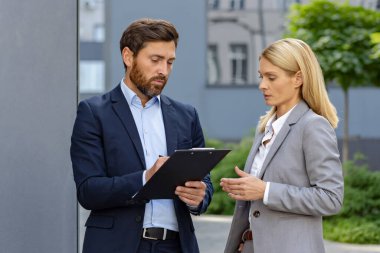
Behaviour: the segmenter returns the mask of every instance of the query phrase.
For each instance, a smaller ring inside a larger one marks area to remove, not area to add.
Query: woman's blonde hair
[[[263,50],[260,59],[263,57],[276,66],[282,69],[291,75],[295,74],[299,71],[301,71],[303,82],[301,93],[302,98],[314,112],[322,116],[327,119],[333,128],[337,127],[339,121],[335,107],[329,100],[325,85],[322,71],[315,55],[309,46],[301,40],[292,38],[287,38],[276,41]],[[266,114],[260,118],[259,127],[260,132],[263,132],[268,121],[276,112],[276,107],[274,106]]]

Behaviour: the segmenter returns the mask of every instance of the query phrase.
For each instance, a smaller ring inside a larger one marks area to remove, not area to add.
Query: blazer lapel
[[[250,172],[254,158],[256,154],[261,143],[262,139],[264,136],[264,134],[260,132],[256,131],[255,137],[254,138],[254,142],[247,158],[247,160],[245,164],[244,171],[248,173],[250,173]]]
[[[111,96],[112,106],[115,112],[118,116],[122,122],[129,136],[132,141],[142,163],[144,168],[146,167],[143,149],[137,128],[131,111],[128,103],[123,94],[121,90],[120,83],[115,89],[111,91]]]
[[[272,159],[286,138],[291,129],[291,126],[295,124],[308,110],[309,108],[307,104],[302,100],[301,100],[294,109],[291,113],[279,132],[274,141],[266,157],[261,170],[260,171],[258,178],[263,178],[266,169]]]
[[[177,122],[178,118],[176,112],[176,111],[172,105],[167,97],[163,95],[161,95],[161,106],[164,124],[167,146],[167,153],[169,157],[177,148],[177,137],[178,133]]]

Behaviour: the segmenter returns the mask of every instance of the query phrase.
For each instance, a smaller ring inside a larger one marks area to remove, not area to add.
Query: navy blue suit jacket
[[[108,253],[115,252],[132,253],[136,252],[141,238],[145,204],[133,201],[132,197],[142,186],[142,175],[145,168],[143,149],[133,117],[128,104],[122,92],[119,84],[115,89],[101,96],[97,96],[83,101],[79,104],[71,141],[71,157],[79,202],[85,208],[92,211],[86,223],[86,231],[83,248],[83,253]],[[161,94],[161,104],[166,136],[168,156],[178,149],[185,149],[204,146],[204,138],[196,110],[192,107],[173,100]],[[195,253],[199,251],[188,206],[177,198],[173,200],[179,227],[180,240],[183,253]],[[205,198],[195,214],[205,212],[211,200],[213,189],[209,175],[203,179],[207,186]]]

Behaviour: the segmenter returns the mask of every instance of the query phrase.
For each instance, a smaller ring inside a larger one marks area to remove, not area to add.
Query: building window
[[[81,60],[79,68],[80,75],[79,76],[80,78],[79,83],[80,93],[101,93],[105,91],[105,68],[104,61],[100,60]]]
[[[95,24],[93,28],[93,41],[98,42],[104,42],[105,40],[105,29],[103,24]]]
[[[237,84],[246,84],[248,80],[247,79],[247,68],[248,64],[247,55],[247,45],[241,44],[234,44],[230,46],[230,54],[231,70],[231,74],[232,74],[231,78],[232,83]]]
[[[245,0],[240,0],[240,7],[241,11],[243,9],[245,9]]]
[[[208,76],[208,83],[211,84],[216,84],[220,82],[220,71],[218,55],[217,45],[209,45],[208,48],[207,56]]]
[[[377,10],[380,10],[380,0],[377,0],[376,7]]]
[[[287,12],[292,4],[296,3],[300,3],[300,0],[277,0],[277,3],[275,3],[275,8],[281,10],[285,12]]]
[[[230,10],[232,10],[241,9],[239,10],[245,9],[245,0],[230,0]]]
[[[210,0],[208,1],[209,3],[209,9],[214,10],[219,9],[220,1],[218,0]]]

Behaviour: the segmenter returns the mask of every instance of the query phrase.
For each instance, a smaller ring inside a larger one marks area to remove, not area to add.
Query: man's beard
[[[148,79],[145,77],[143,72],[139,66],[137,62],[134,62],[130,73],[130,78],[132,82],[133,82],[140,92],[149,98],[149,99],[160,94],[165,86],[167,81],[167,77],[163,75],[158,75]],[[162,84],[158,85],[153,84],[152,82],[156,80],[162,80],[163,82]]]

